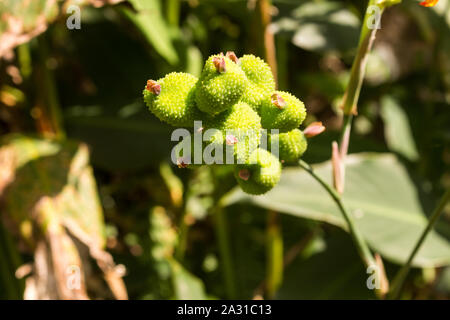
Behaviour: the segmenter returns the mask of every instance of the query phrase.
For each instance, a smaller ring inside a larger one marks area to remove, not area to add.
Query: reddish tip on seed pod
[[[281,110],[282,109],[286,106],[286,101],[278,94],[276,93],[271,96],[271,100],[272,104],[276,106],[277,108]]]
[[[238,174],[241,179],[245,181],[247,181],[250,177],[250,171],[247,169],[243,169],[241,170],[240,170]]]
[[[161,88],[160,84],[153,80],[149,80],[148,79],[146,88],[149,92],[150,91],[156,95],[159,95],[161,91]]]
[[[177,158],[177,164],[178,168],[186,168],[188,166],[188,162],[184,159],[183,158],[179,158],[178,160]]]
[[[225,73],[226,71],[226,65],[225,60],[223,56],[223,54],[219,55],[221,56],[215,57],[213,59],[213,63],[216,69],[219,73]]]
[[[313,122],[303,131],[304,135],[308,138],[314,137],[314,136],[318,135],[324,131],[325,131],[325,126],[322,125],[322,122]]]
[[[229,145],[235,145],[238,141],[238,139],[233,135],[226,135],[226,144]]]
[[[230,59],[232,61],[237,64],[239,63],[239,60],[235,53],[232,51],[227,51],[226,53],[226,57]]]

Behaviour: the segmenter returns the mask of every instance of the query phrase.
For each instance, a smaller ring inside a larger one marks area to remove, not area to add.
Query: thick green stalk
[[[167,0],[167,20],[171,26],[177,27],[179,24],[180,3],[180,0]]]
[[[425,240],[430,231],[432,230],[435,223],[436,223],[444,209],[448,201],[450,201],[450,188],[444,194],[429,219],[426,227],[422,233],[416,244],[411,252],[407,261],[402,267],[396,275],[392,283],[392,288],[389,294],[389,299],[398,299],[406,278],[408,274],[411,267],[412,262]]]
[[[215,189],[215,205],[212,209],[213,220],[218,247],[219,255],[221,263],[220,266],[223,273],[223,277],[226,293],[226,297],[229,299],[236,299],[237,295],[236,281],[231,247],[231,240],[229,236],[230,232],[228,226],[228,220],[224,210],[224,204],[229,193],[223,194],[220,189],[221,182],[217,175],[215,168],[211,168],[211,173],[214,181]]]
[[[179,232],[178,230],[179,236],[179,241],[175,251],[175,257],[178,261],[182,262],[183,261],[187,245],[187,239],[188,231],[189,227],[186,222],[186,212],[184,211],[180,220],[179,225]]]
[[[234,270],[232,261],[232,257],[230,245],[229,231],[224,211],[220,201],[214,209],[214,222],[216,230],[216,235],[218,243],[219,249],[220,258],[222,262],[223,274],[224,278],[227,297],[229,299],[236,299],[236,286]]]
[[[340,143],[339,142],[341,156],[343,161],[347,153],[349,142],[353,115],[357,113],[357,106],[364,77],[368,55],[372,47],[377,30],[376,25],[376,21],[380,21],[384,9],[387,4],[376,4],[381,1],[375,0],[369,0],[362,26],[356,55],[352,65],[350,77],[344,97],[342,107],[344,115],[343,124],[341,132]],[[372,11],[371,8],[378,8],[378,11]]]
[[[367,244],[356,227],[352,217],[345,207],[342,201],[340,196],[333,187],[332,187],[316,174],[308,164],[301,159],[298,164],[309,173],[316,181],[320,183],[323,188],[327,191],[334,201],[338,207],[342,214],[347,224],[349,232],[357,248],[358,252],[366,267],[372,266],[376,266],[375,260]]]
[[[266,267],[267,265],[266,282],[266,295],[268,299],[272,299],[282,282],[283,276],[283,267],[284,263],[283,250],[283,241],[278,212],[270,211],[269,210],[267,219],[266,242],[267,242],[266,246],[267,254],[266,253],[267,260]]]

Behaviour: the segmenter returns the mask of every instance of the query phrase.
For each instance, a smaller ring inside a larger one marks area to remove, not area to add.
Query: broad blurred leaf
[[[94,114],[89,116],[89,108],[84,107],[79,109],[80,113],[67,116],[66,121],[68,131],[71,137],[81,140],[87,143],[92,150],[93,163],[103,168],[111,170],[137,170],[151,166],[157,166],[164,159],[169,159],[171,147],[175,144],[170,141],[171,128],[161,122],[144,109],[142,103],[136,103],[124,107],[115,115]]]
[[[425,226],[427,221],[419,200],[418,194],[406,171],[394,156],[387,154],[382,155],[372,154],[358,154],[347,157],[346,188],[343,198],[346,205],[354,216],[358,227],[373,249],[392,261],[400,264],[405,261]],[[282,178],[278,186],[264,196],[254,197],[247,195],[237,188],[227,199],[227,203],[231,204],[244,201],[262,207],[306,218],[325,222],[345,228],[345,223],[335,204],[321,186],[303,170],[299,168],[285,168],[283,172]],[[430,234],[413,262],[414,266],[429,267],[450,264],[450,245],[448,241],[433,230]],[[329,183],[331,179],[331,171],[330,162],[316,166],[316,172]]]
[[[321,1],[323,2],[311,2],[303,3],[294,10],[289,17],[283,17],[273,23],[274,30],[278,32],[286,32],[293,33],[292,39],[292,43],[297,46],[306,50],[322,52],[331,50],[346,51],[356,48],[358,41],[360,22],[356,15],[347,9],[345,5],[337,2]]]
[[[397,61],[390,50],[386,48],[386,44],[383,45],[375,46],[372,50],[368,55],[367,60],[366,72],[364,80],[371,85],[375,86],[391,81],[391,82],[399,77],[400,72],[400,68]]]
[[[48,25],[56,20],[61,15],[67,14],[60,8],[65,8],[72,4],[79,6],[92,5],[94,1],[88,0],[81,0],[77,1],[69,0],[64,1],[62,0],[57,1],[41,0],[5,0],[0,2],[0,15],[2,18],[0,21],[0,57],[10,50],[21,44],[29,41],[38,35],[47,30]],[[110,1],[95,1],[95,6],[97,7],[108,4]],[[117,3],[124,0],[115,0],[114,3]]]
[[[45,196],[57,198],[56,208],[60,219],[75,224],[85,233],[90,236],[92,241],[100,247],[104,246],[103,221],[102,210],[99,204],[96,187],[91,168],[88,163],[89,155],[86,147],[73,142],[68,142],[63,144],[50,140],[44,140],[22,136],[9,136],[3,140],[1,151],[13,151],[12,156],[16,158],[15,178],[5,190],[5,197],[6,211],[20,224],[34,218],[30,214],[39,201]]]
[[[58,14],[59,9],[57,3],[54,1],[40,0],[28,1],[7,0],[0,2],[0,13],[1,17],[0,24],[0,57],[10,50],[14,49],[18,45],[28,41],[34,37],[47,29],[47,23],[53,21]]]
[[[448,297],[450,296],[450,267],[445,267],[441,272],[437,281],[436,286],[436,291],[441,294],[442,294]]]
[[[203,66],[203,57],[199,49],[195,46],[191,45],[185,50],[187,51],[186,58],[186,72],[194,75],[198,77],[200,76]]]
[[[284,278],[283,284],[275,297],[279,299],[371,299],[375,298],[373,291],[369,290],[366,285],[367,278],[369,277],[356,252],[352,247],[351,241],[341,232],[333,232],[330,237],[325,238],[324,248],[311,256],[305,257],[300,255],[286,268]]]
[[[134,8],[138,12],[134,12],[127,8],[121,8],[126,17],[130,19],[142,33],[150,44],[154,47],[157,52],[162,56],[171,64],[176,64],[179,59],[176,51],[172,43],[172,42],[167,24],[164,19],[159,0],[130,0]]]
[[[394,98],[386,96],[381,99],[381,113],[385,126],[384,128],[385,132],[386,142],[391,150],[397,152],[409,160],[413,161],[418,159],[418,154],[410,126],[407,114],[397,102]]]
[[[35,263],[48,259],[48,263],[34,269],[33,275],[27,285],[25,298],[36,299],[84,299],[88,298],[84,279],[76,290],[67,286],[68,277],[72,274],[68,268],[74,268],[83,274],[86,265],[73,239],[76,238],[89,248],[89,252],[105,275],[105,279],[110,286],[111,290],[117,298],[126,298],[127,294],[119,275],[114,270],[114,261],[103,249],[105,242],[103,215],[98,196],[92,169],[89,164],[89,152],[85,145],[70,141],[62,142],[18,135],[11,135],[3,138],[0,143],[0,167],[9,166],[13,171],[12,179],[10,178],[0,192],[5,212],[17,225],[23,237],[34,248]]]
[[[204,285],[202,281],[187,271],[183,266],[173,259],[171,259],[170,262],[172,269],[172,276],[174,287],[176,299],[181,300],[203,300],[207,299],[204,288]]]

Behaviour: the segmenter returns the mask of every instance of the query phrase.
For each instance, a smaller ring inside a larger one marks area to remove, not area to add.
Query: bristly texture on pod
[[[275,90],[275,81],[271,70],[268,64],[261,59],[252,55],[244,55],[239,61],[241,68],[244,72],[248,80],[248,85],[243,95],[242,100],[248,103],[256,110],[258,110],[263,100]]]
[[[279,158],[282,163],[296,163],[307,149],[307,140],[304,134],[298,129],[293,130],[285,133],[273,134],[269,136],[268,144],[268,148],[272,151],[272,146],[274,149],[276,144],[278,141],[278,146]],[[274,146],[271,144],[274,143]]]
[[[211,137],[211,142],[219,143],[225,145],[223,147],[230,146],[234,149],[233,153],[236,160],[243,163],[247,160],[250,154],[259,146],[261,135],[261,120],[258,114],[249,105],[244,102],[238,102],[228,110],[214,117],[207,117],[204,124],[206,128],[214,128],[219,130],[218,134]]]
[[[258,148],[251,155],[248,161],[248,164],[242,165],[236,165],[234,172],[236,180],[244,192],[255,195],[264,194],[270,190],[279,182],[281,174],[281,165],[278,159],[272,154],[266,150]]]
[[[195,120],[202,120],[202,126],[175,146],[171,158],[179,168],[195,168],[201,165],[222,164],[231,164],[237,181],[244,192],[254,195],[264,194],[275,186],[280,180],[282,163],[294,163],[302,156],[307,147],[307,138],[317,135],[325,129],[321,123],[313,123],[302,132],[298,128],[307,115],[304,104],[294,96],[286,92],[275,91],[275,82],[270,67],[262,59],[248,54],[239,59],[233,51],[225,54],[211,55],[205,63],[200,79],[185,73],[170,73],[160,80],[148,80],[143,93],[145,101],[149,108],[160,120],[177,127],[192,127]],[[267,143],[268,151],[259,147],[263,129],[278,129],[279,133],[269,135]]]
[[[155,114],[160,120],[174,126],[185,127],[192,127],[194,120],[199,120],[200,114],[195,105],[195,90],[197,79],[195,76],[185,73],[178,73],[174,72],[168,74],[163,78],[157,81],[149,80],[143,92],[144,99],[151,112]]]
[[[238,65],[227,57],[222,54],[209,57],[204,67],[196,89],[196,101],[198,108],[202,111],[212,115],[218,114],[230,108],[238,102],[245,90],[247,84],[247,80],[244,73]]]
[[[280,132],[288,132],[298,127],[304,120],[306,116],[306,110],[304,104],[297,98],[289,93],[281,91],[277,91],[273,94],[265,98],[261,104],[260,113],[262,120],[262,127],[266,129],[279,129]]]

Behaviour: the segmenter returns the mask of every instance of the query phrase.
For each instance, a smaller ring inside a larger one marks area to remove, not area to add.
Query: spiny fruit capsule
[[[198,118],[200,113],[195,106],[195,90],[197,79],[195,76],[185,73],[178,73],[174,72],[168,74],[163,78],[157,81],[149,80],[146,87],[143,92],[144,100],[149,108],[160,120],[177,127],[186,127],[193,126],[193,122]]]
[[[298,127],[302,123],[306,116],[306,110],[304,104],[294,96],[289,93],[280,91],[277,91],[264,99],[261,105],[260,112],[263,128],[268,129],[279,129],[280,132],[288,132]]]
[[[244,192],[255,195],[264,194],[270,190],[279,182],[281,173],[281,165],[278,159],[272,154],[266,150],[258,148],[251,155],[248,161],[248,164],[242,165],[236,165],[234,173],[236,180]]]
[[[248,80],[247,87],[243,95],[242,100],[248,103],[256,110],[258,110],[260,105],[265,97],[269,96],[275,89],[275,81],[271,70],[268,64],[258,57],[251,55],[245,55],[239,59],[239,63]]]
[[[204,66],[196,91],[196,100],[198,108],[202,111],[212,115],[220,113],[231,107],[238,102],[245,90],[247,84],[247,80],[244,73],[237,64],[221,54],[209,57]]]
[[[274,134],[270,135],[269,138],[268,145],[272,152],[275,151],[271,148],[275,148],[277,138],[278,140],[278,144],[279,158],[282,163],[295,163],[303,154],[307,148],[307,141],[303,133],[299,129],[295,129],[286,133]],[[271,144],[274,143],[274,146]]]
[[[249,105],[244,102],[238,102],[228,110],[214,117],[207,117],[205,121],[205,126],[207,129],[212,128],[218,129],[220,131],[211,137],[210,141],[216,143],[222,144],[224,147],[233,146],[233,151],[234,159],[238,161],[238,163],[244,163],[253,151],[258,147],[261,136],[261,120],[258,114]]]

